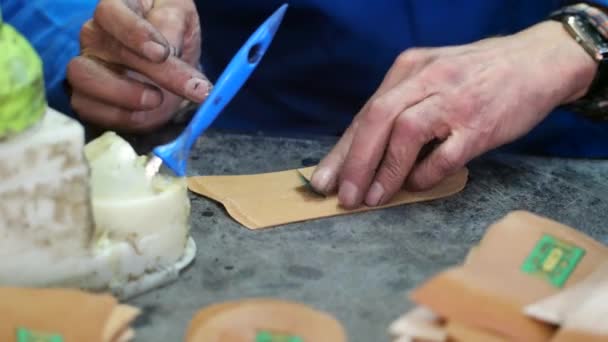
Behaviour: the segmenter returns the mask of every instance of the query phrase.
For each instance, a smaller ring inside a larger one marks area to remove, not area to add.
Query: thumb
[[[166,39],[152,24],[145,20],[144,16],[152,7],[154,3],[150,0],[144,1],[122,0],[100,0],[94,14],[94,20],[99,27],[113,38],[120,42],[123,46],[132,51],[139,56],[143,57],[148,60],[158,63],[165,61],[169,55],[169,51]]]
[[[173,7],[154,7],[146,16],[147,20],[166,38],[170,45],[170,54],[177,57],[181,57],[184,43],[184,36],[186,32],[187,24],[186,14],[183,10]]]

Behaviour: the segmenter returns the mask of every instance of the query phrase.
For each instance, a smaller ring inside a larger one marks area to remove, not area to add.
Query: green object
[[[43,71],[41,59],[26,39],[11,26],[2,22],[0,9],[0,128],[0,139],[24,131],[41,119],[46,110],[46,102],[43,75]]]
[[[44,333],[34,332],[28,329],[22,328],[18,328],[16,335],[16,342],[64,342],[64,339],[60,335],[56,334],[48,334]]]
[[[568,242],[562,241],[550,235],[544,235],[538,242],[522,266],[522,271],[526,273],[542,277],[548,281],[554,286],[560,288],[564,285],[582,258],[585,254],[585,250]]]
[[[256,336],[255,342],[305,342],[302,338],[295,336],[287,334],[280,334],[274,333],[267,331],[260,331]]]

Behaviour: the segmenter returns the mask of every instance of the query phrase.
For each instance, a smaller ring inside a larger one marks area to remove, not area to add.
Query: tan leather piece
[[[552,342],[608,342],[608,335],[598,335],[590,333],[573,330],[565,329],[561,329],[551,341]]]
[[[496,293],[493,289],[484,286],[485,278],[464,268],[453,268],[438,275],[414,291],[411,295],[412,300],[419,304],[428,306],[435,312],[449,321],[455,319],[474,328],[496,331],[517,340],[526,341],[548,341],[555,331],[554,328],[529,318],[520,313],[520,305],[509,298]]]
[[[103,336],[103,341],[127,341],[133,339],[135,334],[134,330],[130,329],[130,323],[134,321],[141,312],[140,309],[127,305],[119,304],[114,309],[105,326]]]
[[[195,335],[199,330],[199,328],[206,325],[208,321],[212,319],[221,312],[235,308],[242,304],[238,301],[231,301],[229,302],[219,303],[208,306],[201,310],[197,312],[191,320],[187,328],[185,341],[189,342],[194,341]],[[257,301],[254,299],[249,299],[251,304]],[[258,301],[263,302],[263,299]]]
[[[454,321],[449,321],[445,328],[449,337],[448,341],[459,342],[510,342],[507,338],[497,335],[491,333],[491,332],[475,329],[461,323]]]
[[[339,206],[337,196],[333,195],[325,197],[314,194],[303,183],[299,171],[309,180],[315,167],[311,167],[302,169],[251,175],[221,176],[206,176],[192,177],[188,179],[189,190],[222,203],[232,217],[247,228],[254,229],[266,228],[289,223],[366,211],[412,203],[433,200],[450,196],[463,190],[467,182],[468,170],[464,169],[452,176],[447,178],[437,186],[430,190],[421,192],[408,192],[404,190],[396,194],[391,202],[381,207],[363,207],[353,210],[346,210]]]
[[[38,289],[16,288],[0,288],[0,341],[15,341],[17,329],[22,328],[33,333],[59,335],[67,342],[71,341],[112,342],[129,340],[119,339],[130,329],[129,325],[139,313],[139,310],[125,305],[118,305],[117,301],[113,296],[102,294],[90,294],[82,291],[69,289]]]
[[[213,305],[198,312],[191,321],[186,334],[186,342],[248,342],[255,341],[256,334],[262,331],[267,331],[298,336],[305,341],[326,342],[347,342],[347,337],[343,327],[337,320],[328,314],[314,309],[299,303],[270,299],[250,299]]]
[[[434,277],[411,293],[412,300],[420,305],[424,305],[449,321],[454,319],[473,328],[491,331],[516,340],[529,341],[548,341],[555,332],[555,327],[525,316],[523,312],[525,306],[561,291],[542,277],[521,272],[522,265],[543,235],[547,234],[585,249],[585,254],[566,282],[563,288],[568,288],[585,278],[608,257],[608,248],[587,236],[571,228],[553,221],[525,212],[514,212],[490,227],[486,234],[474,251],[470,253],[465,264],[445,271]]]

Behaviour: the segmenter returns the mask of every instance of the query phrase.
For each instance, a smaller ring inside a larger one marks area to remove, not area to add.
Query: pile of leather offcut
[[[389,329],[394,342],[417,341],[583,341],[608,341],[608,247],[578,231],[554,221],[526,212],[518,211],[510,214],[490,227],[478,245],[471,249],[464,263],[439,273],[411,292],[408,297],[418,306],[394,322]]]
[[[38,289],[16,288],[0,288],[0,341],[6,341],[29,342],[33,341],[56,342],[79,341],[104,342],[122,342],[131,341],[136,334],[130,326],[141,311],[136,308],[121,304],[112,295],[98,294],[90,294],[82,291],[69,289]]]

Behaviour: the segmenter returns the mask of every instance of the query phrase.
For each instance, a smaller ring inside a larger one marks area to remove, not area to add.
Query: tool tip
[[[269,19],[270,22],[272,22],[272,27],[275,29],[272,31],[276,31],[284,16],[288,7],[288,4],[283,4],[282,6],[277,9]]]

